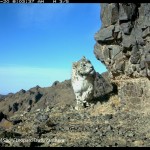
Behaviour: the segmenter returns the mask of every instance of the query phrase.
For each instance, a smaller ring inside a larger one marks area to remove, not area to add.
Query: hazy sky
[[[102,72],[106,71],[105,67],[97,60],[93,52],[95,42],[94,38],[94,34],[98,31],[101,25],[100,20],[100,4],[0,4],[0,33],[1,37],[0,42],[0,94],[6,94],[12,92],[16,92],[22,89],[28,90],[28,89],[37,85],[44,87],[50,86],[56,80],[62,81],[66,79],[70,79],[71,72],[72,62],[80,60],[83,55],[90,59],[97,72],[103,73]]]

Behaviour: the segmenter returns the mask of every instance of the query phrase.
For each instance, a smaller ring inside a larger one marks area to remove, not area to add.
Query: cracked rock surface
[[[112,78],[121,79],[123,74],[126,77],[136,77],[134,78],[143,77],[150,77],[150,39],[150,3],[101,3],[101,14],[102,26],[100,30],[95,34],[95,38],[96,42],[94,52],[97,58],[106,65],[107,69],[111,72]]]

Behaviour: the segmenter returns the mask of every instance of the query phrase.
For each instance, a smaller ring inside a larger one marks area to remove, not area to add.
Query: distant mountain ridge
[[[4,95],[0,94],[0,101],[4,99],[7,95]]]
[[[54,107],[57,105],[61,106],[66,105],[70,105],[74,106],[75,102],[76,104],[75,97],[71,84],[71,80],[66,80],[62,82],[55,81],[51,87],[48,87],[42,88],[39,86],[34,87],[30,89],[27,91],[23,90],[23,89],[14,94],[2,95],[1,94],[0,101],[0,111],[9,116],[13,115],[15,113],[20,113],[20,111],[33,111],[40,108],[41,109],[43,109],[47,107],[48,106]],[[111,93],[114,89],[113,85],[110,82],[108,78],[108,73],[106,72],[101,74],[97,73],[96,76],[94,83],[95,88],[94,94],[95,98],[99,98],[103,99],[107,94]]]

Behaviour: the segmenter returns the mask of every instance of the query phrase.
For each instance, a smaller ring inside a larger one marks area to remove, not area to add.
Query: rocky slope
[[[86,108],[82,110],[78,111],[74,110],[70,105],[51,107],[49,106],[44,109],[38,109],[34,111],[30,112],[20,112],[19,114],[15,114],[9,118],[9,121],[5,119],[2,120],[0,126],[0,135],[1,139],[0,144],[3,147],[66,147],[105,147],[115,147],[146,146],[150,146],[150,129],[149,125],[150,121],[150,115],[138,113],[136,112],[121,108],[120,102],[117,96],[111,95],[109,101],[110,102],[99,103],[95,104],[93,108]]]
[[[75,101],[74,96],[70,82],[70,80],[67,80],[61,83],[57,81],[50,87],[46,88],[40,88],[39,86],[32,88],[28,91],[21,90],[15,94],[12,94],[6,97],[0,104],[1,111],[5,112],[5,114],[1,112],[0,115],[0,146],[3,147],[78,147],[76,146],[85,147],[102,147],[106,146],[110,147],[131,146],[149,146],[150,140],[149,128],[150,118],[149,111],[143,113],[130,110],[125,107],[122,107],[121,102],[115,90],[116,90],[114,86],[110,84],[108,77],[108,72],[101,75],[97,73],[97,76],[95,80],[95,99],[93,107],[87,108],[82,109],[84,110],[77,111],[74,109]],[[17,107],[15,104],[18,103]]]
[[[16,93],[7,95],[0,103],[0,140],[1,146],[62,146],[71,146],[71,142],[73,145],[73,139],[70,140],[68,139],[70,136],[74,138],[79,138],[78,136],[80,133],[78,127],[76,128],[76,122],[80,127],[80,131],[83,131],[83,137],[87,137],[85,136],[90,133],[84,133],[84,124],[83,123],[84,115],[89,116],[91,109],[96,109],[93,113],[98,115],[99,113],[98,107],[102,107],[101,112],[103,112],[106,108],[108,113],[109,112],[115,113],[112,107],[115,107],[119,102],[115,101],[111,103],[110,108],[101,106],[102,101],[108,101],[109,97],[113,95],[113,91],[115,91],[115,87],[111,84],[108,77],[108,72],[101,74],[97,73],[94,84],[95,89],[94,94],[96,98],[92,100],[95,105],[95,108],[86,109],[81,111],[81,114],[73,109],[76,103],[75,98],[71,84],[71,80],[66,80],[61,83],[57,81],[53,83],[52,87],[42,88],[37,86],[27,91],[23,90],[23,89]],[[14,141],[16,140],[32,139],[34,138],[40,140],[36,142],[27,141],[29,142]],[[63,143],[56,141],[60,139],[60,138],[68,142]],[[49,143],[45,142],[47,140],[48,140],[54,141]],[[95,122],[90,121],[91,125]],[[90,132],[90,126],[87,131]],[[62,137],[59,135],[63,132]],[[43,138],[44,142],[40,142]],[[90,112],[86,112],[86,110]],[[85,122],[87,121],[85,118]],[[68,123],[70,124],[68,127]],[[72,122],[69,121],[72,120]]]
[[[56,82],[50,87],[44,88],[37,86],[27,91],[23,90],[23,89],[18,92],[14,94],[8,95],[0,104],[0,111],[9,116],[13,115],[16,113],[20,113],[20,109],[22,111],[29,112],[36,109],[41,108],[45,108],[46,106],[50,106],[52,107],[57,105],[72,104],[74,103],[74,95],[73,91],[71,87],[70,81],[67,80],[62,83]]]
[[[97,73],[94,84],[94,93],[93,106],[88,108],[88,107],[78,111],[74,109],[75,103],[75,99],[70,80],[67,80],[61,83],[57,81],[50,87],[44,88],[37,86],[27,91],[22,90],[14,94],[10,94],[5,97],[0,97],[0,146],[3,147],[57,147],[59,146],[64,147],[73,147],[77,146],[90,147],[102,147],[106,146],[111,147],[118,147],[123,146],[127,147],[136,146],[150,146],[150,101],[149,103],[150,97],[150,56],[149,46],[150,33],[149,28],[150,24],[150,4],[138,3],[103,3],[101,6],[101,10],[102,28],[95,34],[96,43],[94,52],[97,58],[106,65],[108,72],[101,74]]]

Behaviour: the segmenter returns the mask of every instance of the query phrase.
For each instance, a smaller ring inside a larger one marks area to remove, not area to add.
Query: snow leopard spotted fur
[[[94,81],[96,73],[94,68],[90,61],[84,57],[82,59],[77,62],[74,62],[72,66],[72,70],[71,81],[74,92],[76,98],[77,104],[75,108],[75,109],[79,110],[80,108],[89,106],[90,103],[89,103],[94,97]]]

